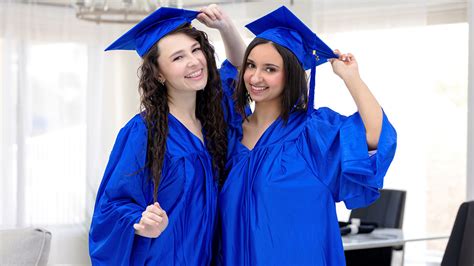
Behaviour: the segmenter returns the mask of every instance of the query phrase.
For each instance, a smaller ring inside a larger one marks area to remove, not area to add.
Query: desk
[[[410,236],[404,236],[402,229],[382,228],[376,228],[372,233],[366,234],[347,235],[342,237],[343,244],[344,250],[349,250],[364,249],[385,247],[394,246],[403,246],[406,242],[419,241],[423,241],[441,239],[448,239],[449,235]]]

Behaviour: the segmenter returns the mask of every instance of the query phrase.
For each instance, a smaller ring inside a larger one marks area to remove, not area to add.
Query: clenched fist
[[[155,202],[154,204],[148,206],[143,213],[139,223],[133,225],[135,230],[135,234],[145,237],[152,238],[156,238],[164,231],[168,224],[168,217],[165,211],[160,207],[159,203]]]

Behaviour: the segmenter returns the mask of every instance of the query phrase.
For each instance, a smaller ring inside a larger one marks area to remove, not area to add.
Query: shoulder
[[[321,107],[317,109],[315,109],[311,112],[309,116],[309,120],[313,123],[323,123],[329,125],[339,125],[347,119],[347,117],[327,107]]]
[[[147,127],[142,113],[139,113],[130,119],[121,129],[117,137],[116,143],[115,145],[119,147],[123,147],[124,150],[129,150],[133,151],[136,155],[140,155],[145,151],[146,153],[147,137]]]
[[[142,138],[147,136],[147,127],[142,113],[139,113],[132,117],[120,130],[118,134],[118,139],[125,139],[130,140],[138,138]]]
[[[147,131],[147,127],[143,116],[143,113],[139,113],[134,116],[126,123],[122,129],[123,130],[127,130],[136,132]]]
[[[223,81],[232,81],[237,79],[238,71],[238,69],[227,60],[225,60],[221,65],[220,69],[219,70],[222,82]]]

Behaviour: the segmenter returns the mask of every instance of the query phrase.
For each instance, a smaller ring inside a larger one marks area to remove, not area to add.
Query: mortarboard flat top
[[[145,18],[105,49],[105,51],[112,50],[136,50],[139,55],[143,57],[153,45],[166,35],[185,23],[190,23],[200,13],[198,12],[189,10],[172,8],[161,7]]]
[[[287,8],[283,6],[245,26],[259,38],[263,38],[283,46],[292,51],[306,70],[312,67],[313,61],[317,65],[324,63],[330,58],[338,58],[329,47],[310,29]]]

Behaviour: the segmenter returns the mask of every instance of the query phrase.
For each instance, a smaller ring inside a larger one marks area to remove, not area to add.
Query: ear
[[[164,76],[158,71],[155,73],[155,78],[159,80],[165,80]]]
[[[163,86],[166,80],[162,74],[158,72],[156,75],[157,80],[158,80]]]
[[[155,77],[160,80],[164,79],[164,76],[158,71],[155,72]]]

